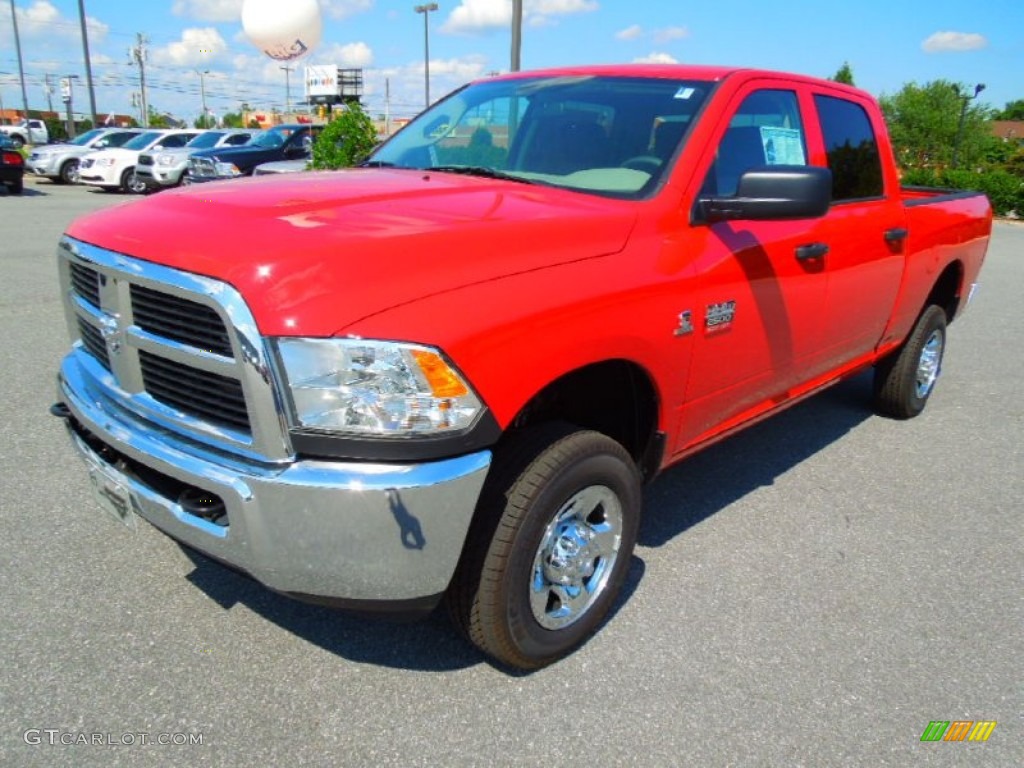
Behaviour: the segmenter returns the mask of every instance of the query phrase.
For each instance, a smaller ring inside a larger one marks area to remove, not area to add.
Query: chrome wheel
[[[530,589],[530,605],[535,619],[544,629],[555,630],[569,626],[585,615],[605,589],[619,554],[622,536],[623,508],[618,496],[607,486],[595,485],[579,491],[562,506],[546,528],[533,561]]]
[[[941,330],[934,330],[923,346],[919,359],[915,383],[916,394],[918,398],[925,398],[930,392],[939,375],[943,351],[944,338]]]

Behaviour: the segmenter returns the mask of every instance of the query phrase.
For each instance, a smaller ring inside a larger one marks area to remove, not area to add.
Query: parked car
[[[142,132],[138,129],[110,128],[96,128],[81,134],[69,142],[52,144],[33,148],[27,162],[27,170],[37,176],[48,178],[58,183],[78,183],[78,178],[80,158],[92,151],[121,146]]]
[[[17,149],[26,144],[37,145],[46,144],[49,140],[48,128],[43,120],[35,119],[29,119],[12,126],[0,126],[0,133],[10,138]]]
[[[23,179],[25,168],[24,159],[17,144],[6,135],[0,133],[0,183],[6,186],[11,193],[20,194],[23,189]]]
[[[91,152],[82,158],[79,171],[80,183],[100,187],[108,191],[119,189],[123,191],[139,193],[145,191],[145,184],[138,181],[135,176],[135,168],[142,151],[182,147],[199,134],[198,130],[152,130],[139,134],[120,147]]]
[[[301,172],[309,169],[309,158],[302,159],[275,161],[260,164],[253,169],[253,176],[268,175]]]
[[[72,345],[61,366],[54,414],[64,418],[73,447],[86,460],[101,507],[131,525],[139,515],[175,539],[297,598],[375,610],[430,611],[444,599],[457,628],[484,652],[512,668],[535,669],[569,654],[605,622],[633,565],[645,484],[671,465],[842,380],[874,369],[873,405],[879,413],[905,420],[923,413],[940,377],[949,331],[974,295],[991,234],[992,209],[982,193],[902,186],[882,111],[869,93],[836,82],[745,68],[607,65],[519,72],[478,80],[432,105],[370,156],[362,168],[215,185],[91,214],[73,223],[59,245],[58,273]],[[913,429],[898,436],[926,462],[935,445],[915,446]],[[845,482],[871,483],[854,470]]]
[[[188,159],[195,152],[213,148],[243,146],[248,144],[251,139],[261,131],[257,129],[213,129],[204,131],[181,148],[170,148],[140,153],[135,172],[137,182],[145,185],[146,190],[150,191],[177,186],[181,182],[188,167]]]
[[[189,159],[189,167],[185,183],[198,183],[252,175],[254,168],[260,164],[273,161],[308,158],[311,154],[313,139],[323,127],[303,124],[278,125],[260,134],[245,146],[217,148],[195,153]]]

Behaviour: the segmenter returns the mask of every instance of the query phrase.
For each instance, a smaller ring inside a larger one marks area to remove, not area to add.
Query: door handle
[[[885,231],[884,236],[885,241],[892,243],[901,241],[906,239],[909,234],[908,229],[901,227],[897,227]]]
[[[796,259],[802,261],[814,260],[822,258],[829,252],[829,246],[824,243],[811,243],[796,247],[795,252]]]

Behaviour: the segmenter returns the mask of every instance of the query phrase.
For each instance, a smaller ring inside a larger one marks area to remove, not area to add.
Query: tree
[[[228,112],[223,115],[222,120],[223,125],[227,128],[243,128],[244,126],[243,116],[241,112],[234,113]]]
[[[365,158],[377,143],[378,139],[373,122],[358,102],[347,104],[342,112],[323,129],[313,145],[312,156],[312,167],[318,169],[335,169],[353,166]]]
[[[1004,109],[996,113],[995,119],[1000,120],[1024,121],[1024,99],[1019,99],[1007,103]]]
[[[848,62],[844,61],[843,65],[839,69],[830,79],[835,82],[853,86],[855,85],[855,83],[852,69]]]
[[[216,119],[207,113],[206,115],[199,115],[194,122],[194,127],[198,129],[208,129],[216,127]]]
[[[941,168],[951,165],[963,110],[963,131],[959,141],[959,157],[963,165],[980,158],[991,137],[989,118],[990,108],[969,96],[973,89],[945,80],[937,80],[920,85],[913,82],[906,84],[897,94],[880,96],[879,102],[886,119],[898,162],[903,168]]]

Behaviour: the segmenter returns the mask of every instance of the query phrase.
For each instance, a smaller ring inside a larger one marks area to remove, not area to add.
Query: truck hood
[[[96,212],[74,222],[68,231],[69,236],[116,252],[222,280],[240,290],[265,335],[329,336],[367,316],[404,304],[485,281],[614,253],[624,248],[636,217],[635,204],[546,187],[442,173],[391,169],[361,169],[348,171],[269,176],[196,185]]]

